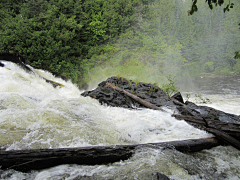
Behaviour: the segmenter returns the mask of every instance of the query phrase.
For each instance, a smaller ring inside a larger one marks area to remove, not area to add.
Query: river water
[[[8,62],[4,62],[6,66],[0,68],[0,146],[9,150],[46,148],[78,147],[119,144],[132,144],[156,142],[211,137],[212,135],[188,125],[186,122],[177,120],[171,116],[171,110],[166,109],[167,113],[147,109],[137,110],[129,110],[121,108],[102,106],[95,100],[88,97],[80,97],[81,91],[73,84],[54,77],[52,74],[41,70],[36,70],[37,74],[31,74],[27,73],[16,65]],[[150,149],[152,148],[139,150],[134,156],[127,160],[107,165],[86,166],[80,165],[63,165],[39,171],[34,171],[27,173],[23,173],[12,170],[0,171],[0,179],[33,179],[37,180],[54,179],[135,179],[153,179],[153,173],[159,172],[165,174],[172,179],[240,179],[240,168],[239,151],[232,147],[225,147],[219,146],[210,150],[206,150],[196,153],[186,154],[173,150]],[[212,102],[211,106],[229,113],[240,114],[238,109],[239,103],[239,89],[240,78],[232,78],[232,81],[223,79],[219,80],[212,80],[220,87],[219,91],[210,90],[208,87],[214,87],[211,80],[204,79],[200,79],[197,93],[202,93],[203,97],[207,96]],[[37,75],[38,74],[46,78],[62,84],[64,87],[52,88],[54,87]],[[183,95],[186,97],[191,94],[190,99],[195,100],[193,91],[184,89]],[[239,85],[233,86],[236,82]]]
[[[197,96],[200,94],[204,100],[209,99],[210,99],[210,105],[208,102],[207,106],[210,106],[216,109],[226,112],[238,115],[240,115],[240,111],[239,107],[240,103],[240,76],[233,76],[231,77],[202,77],[194,81],[193,86],[192,84],[189,88],[188,86],[182,87],[183,94],[186,100],[186,94],[190,94],[190,96],[189,100],[192,101],[197,102],[195,103],[204,102]]]

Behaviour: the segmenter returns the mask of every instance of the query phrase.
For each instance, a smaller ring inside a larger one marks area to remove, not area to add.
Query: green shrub
[[[175,79],[176,77],[170,74],[167,76],[167,78],[169,82],[162,85],[161,89],[170,97],[171,96],[175,93],[179,91],[179,87],[176,86],[176,81]]]

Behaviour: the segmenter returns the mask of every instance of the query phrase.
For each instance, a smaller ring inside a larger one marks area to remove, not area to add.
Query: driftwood
[[[172,116],[179,120],[184,120],[188,122],[189,123],[194,123],[198,125],[205,126],[206,126],[206,122],[202,120],[204,119],[202,118],[193,116],[189,116],[183,115],[173,114]]]
[[[140,98],[139,97],[132,94],[122,89],[115,86],[110,83],[106,83],[106,85],[122,93],[123,93],[129,97],[133,99],[139,103],[143,105],[148,108],[156,110],[160,110],[164,112],[166,112],[166,111],[159,107],[154,105],[155,104],[152,104]]]
[[[197,117],[192,114],[187,108],[183,109],[190,115],[186,116],[188,115],[173,115],[174,117],[178,119],[182,119],[200,129],[203,129],[210,133],[214,134],[215,136],[224,142],[226,142],[231,145],[240,150],[240,141],[237,139],[240,139],[240,129],[239,124],[237,124],[222,122],[218,120],[210,119],[206,119],[202,117]],[[166,111],[161,108],[154,105],[122,89],[115,86],[110,83],[106,83],[106,85],[128,96],[148,108],[156,110],[160,110],[166,112]],[[184,106],[185,107],[186,105],[173,98],[170,98],[174,103],[180,106]]]
[[[233,137],[222,131],[217,130],[217,129],[212,128],[208,128],[205,130],[213,134],[218,138],[231,145],[239,150],[240,150],[240,141],[239,141]]]
[[[52,167],[58,165],[67,164],[91,165],[112,163],[118,161],[127,159],[133,155],[137,150],[144,148],[153,148],[164,149],[168,148],[175,149],[182,152],[195,152],[200,151],[204,149],[209,149],[216,146],[220,145],[220,141],[215,138],[204,138],[202,139],[192,139],[179,141],[175,141],[155,143],[142,144],[130,145],[121,145],[101,146],[97,146],[74,148],[46,149],[19,150],[9,151],[0,151],[0,165],[2,170],[13,169],[20,171],[25,172],[32,170],[38,170]]]
[[[193,125],[198,126],[198,128],[203,129],[210,133],[214,134],[217,138],[233,146],[239,150],[240,150],[240,124],[230,123],[222,122],[218,120],[210,119],[206,119],[198,117],[191,116],[177,115],[171,115],[180,120],[183,119],[187,122]]]

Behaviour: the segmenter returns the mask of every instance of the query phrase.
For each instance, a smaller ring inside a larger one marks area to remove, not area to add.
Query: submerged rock
[[[0,60],[0,67],[4,67],[4,65]]]

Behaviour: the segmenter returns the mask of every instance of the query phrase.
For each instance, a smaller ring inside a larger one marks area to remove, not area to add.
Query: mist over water
[[[0,67],[0,112],[1,116],[0,125],[0,144],[8,150],[24,149],[47,148],[76,147],[117,144],[131,144],[166,141],[207,137],[211,137],[212,135],[200,130],[194,128],[183,121],[179,121],[171,117],[172,111],[167,109],[168,113],[146,109],[136,110],[130,110],[121,108],[102,106],[95,100],[87,97],[81,97],[80,92],[76,86],[70,82],[66,82],[53,76],[49,73],[41,70],[35,70],[41,75],[56,82],[63,84],[63,88],[53,88],[51,84],[47,83],[41,78],[33,74],[27,73],[12,63],[5,63],[7,67]],[[152,148],[139,150],[134,156],[127,160],[107,165],[86,166],[80,165],[63,165],[40,171],[33,171],[29,173],[21,173],[16,171],[10,170],[0,172],[0,179],[36,179],[34,180],[56,179],[149,179],[153,177],[152,173],[160,172],[165,174],[172,179],[213,179],[238,179],[240,166],[239,155],[239,151],[231,147],[220,147],[213,148],[213,149],[191,154],[186,154],[173,150],[150,149]]]
[[[203,77],[199,78],[192,82],[189,86],[185,84],[185,86],[181,86],[181,91],[185,99],[187,99],[187,94],[191,95],[190,96],[189,100],[197,103],[198,104],[203,105],[202,100],[195,96],[197,95],[201,95],[204,99],[208,98],[211,102],[204,105],[206,105],[222,111],[238,115],[240,115],[240,111],[239,107],[240,103],[240,76],[230,76],[228,77]]]
[[[138,13],[136,23],[133,23],[130,29],[124,33],[120,34],[119,38],[113,45],[116,51],[115,53],[103,54],[95,60],[100,64],[88,72],[89,84],[92,89],[95,85],[100,81],[109,77],[118,75],[125,78],[142,82],[158,83],[159,86],[167,82],[166,76],[170,74],[174,75],[180,83],[184,83],[188,86],[196,79],[202,76],[210,76],[213,74],[223,76],[235,74],[239,74],[240,61],[234,58],[234,52],[239,50],[239,21],[240,15],[238,10],[240,5],[238,1],[230,1],[236,5],[229,12],[223,13],[223,6],[215,6],[211,11],[205,1],[198,1],[198,12],[191,16],[187,13],[190,8],[191,10],[192,0],[180,1],[170,1],[165,0],[161,1],[154,1],[137,7]],[[145,7],[145,15],[143,12]]]

